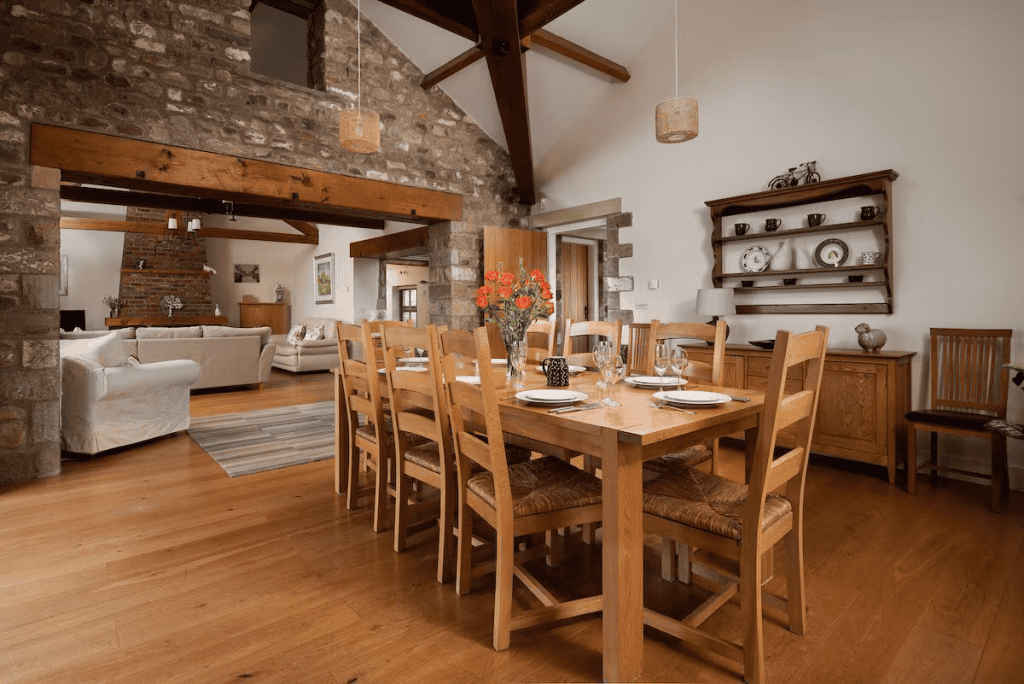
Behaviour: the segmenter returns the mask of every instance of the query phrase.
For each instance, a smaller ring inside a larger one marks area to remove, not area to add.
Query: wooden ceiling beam
[[[481,39],[504,131],[521,202],[532,206],[536,200],[526,80],[525,62],[520,46],[521,37],[519,33],[515,1],[499,3],[488,0],[473,0]]]
[[[458,72],[483,58],[484,54],[479,46],[474,46],[424,76],[420,86],[425,90],[448,78]]]
[[[630,77],[628,69],[581,46],[544,29],[538,29],[531,34],[532,41],[537,45],[553,51],[609,76],[621,82],[627,82]]]
[[[194,196],[201,194],[209,198],[310,211],[338,211],[356,217],[427,224],[463,220],[462,195],[238,157],[34,123],[31,128],[30,161],[37,166],[60,169],[64,180],[170,194]]]
[[[312,211],[303,209],[230,202],[193,196],[175,195],[79,186],[65,183],[60,188],[61,199],[86,203],[172,210],[215,215],[228,215],[283,220],[305,221],[339,226],[384,230],[385,220],[363,218],[330,211]]]
[[[433,2],[429,0],[378,0],[383,4],[390,6],[474,42],[477,42],[478,30],[471,8],[467,0],[444,0],[440,2]]]
[[[319,234],[319,229],[308,222],[288,220],[284,220],[285,223],[306,236],[314,236],[318,238]]]
[[[381,259],[397,258],[428,253],[429,247],[429,226],[422,226],[416,228],[350,243],[350,257]]]
[[[518,25],[520,35],[530,35],[583,2],[585,0],[523,0],[519,5],[519,15]]]
[[[169,231],[165,222],[106,220],[62,217],[59,224],[60,229],[85,230],[166,235],[186,235],[186,230],[182,224],[176,231]],[[297,234],[202,227],[199,232],[192,234],[198,237],[209,238],[241,239],[248,240],[319,245],[318,236]]]

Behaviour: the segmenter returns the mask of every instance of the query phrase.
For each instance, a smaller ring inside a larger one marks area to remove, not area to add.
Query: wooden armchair
[[[930,332],[931,339],[930,408],[911,412],[906,415],[908,440],[907,485],[909,494],[916,494],[917,469],[923,467],[934,472],[952,472],[990,479],[991,485],[991,508],[995,513],[1001,510],[1002,497],[1008,490],[1007,446],[1005,433],[986,429],[986,424],[994,419],[1005,421],[1008,401],[1008,364],[1012,329],[957,329],[933,328]],[[938,433],[986,439],[990,444],[992,464],[991,476],[940,465],[937,461]],[[922,465],[917,462],[917,430],[930,432],[930,461]]]
[[[444,354],[445,387],[455,446],[459,487],[457,591],[461,595],[470,591],[474,518],[479,518],[494,529],[496,562],[488,570],[496,574],[493,646],[498,651],[508,648],[511,631],[603,610],[602,597],[598,596],[559,603],[515,557],[515,538],[597,520],[601,518],[601,485],[599,480],[555,457],[548,456],[516,464],[509,464],[504,442],[497,387],[491,365],[491,354],[485,328],[478,328],[474,334],[480,385],[455,380],[461,360],[455,351]],[[512,576],[518,576],[543,606],[512,616]],[[524,552],[533,558],[548,552],[543,546]]]
[[[765,683],[762,603],[778,607],[788,613],[790,632],[803,634],[806,616],[802,546],[804,486],[829,330],[822,327],[797,336],[781,330],[776,339],[748,486],[691,468],[662,474],[644,487],[644,530],[738,562],[738,573],[714,570],[695,562],[693,571],[719,587],[719,591],[680,621],[646,607],[643,622],[655,629],[742,663],[744,679],[751,684]],[[697,628],[709,617],[738,594],[742,619],[742,646]],[[787,599],[762,594],[762,559],[779,541],[785,541]],[[807,362],[802,390],[786,396],[784,388],[789,369]],[[791,425],[796,428],[796,446],[780,456],[775,455],[778,433]]]

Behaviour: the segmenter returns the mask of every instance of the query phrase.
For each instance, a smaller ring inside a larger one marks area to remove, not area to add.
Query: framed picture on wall
[[[314,257],[315,304],[322,304],[333,303],[334,299],[334,253],[319,255]]]

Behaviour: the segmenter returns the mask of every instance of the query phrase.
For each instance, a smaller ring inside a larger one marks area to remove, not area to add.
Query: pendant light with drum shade
[[[698,102],[696,98],[680,98],[678,92],[678,34],[679,30],[678,13],[678,0],[675,0],[675,21],[674,25],[675,35],[674,41],[675,49],[675,97],[664,101],[656,106],[656,138],[658,142],[667,143],[673,143],[684,142],[692,139],[698,135]]]
[[[380,147],[379,115],[375,111],[361,109],[361,1],[357,0],[356,8],[357,40],[357,107],[341,111],[339,117],[339,139],[341,146],[352,152],[361,153],[370,153],[378,151]]]

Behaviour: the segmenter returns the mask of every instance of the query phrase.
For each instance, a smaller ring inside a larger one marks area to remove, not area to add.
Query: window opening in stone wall
[[[298,16],[261,2],[253,2],[250,9],[251,23],[251,43],[250,47],[251,71],[304,87],[315,87],[310,82],[307,48],[310,27],[308,18]],[[300,2],[296,6],[305,4]]]
[[[399,314],[398,319],[402,321],[410,321],[413,326],[417,326],[417,287],[411,287],[407,288],[397,288],[399,307]]]

